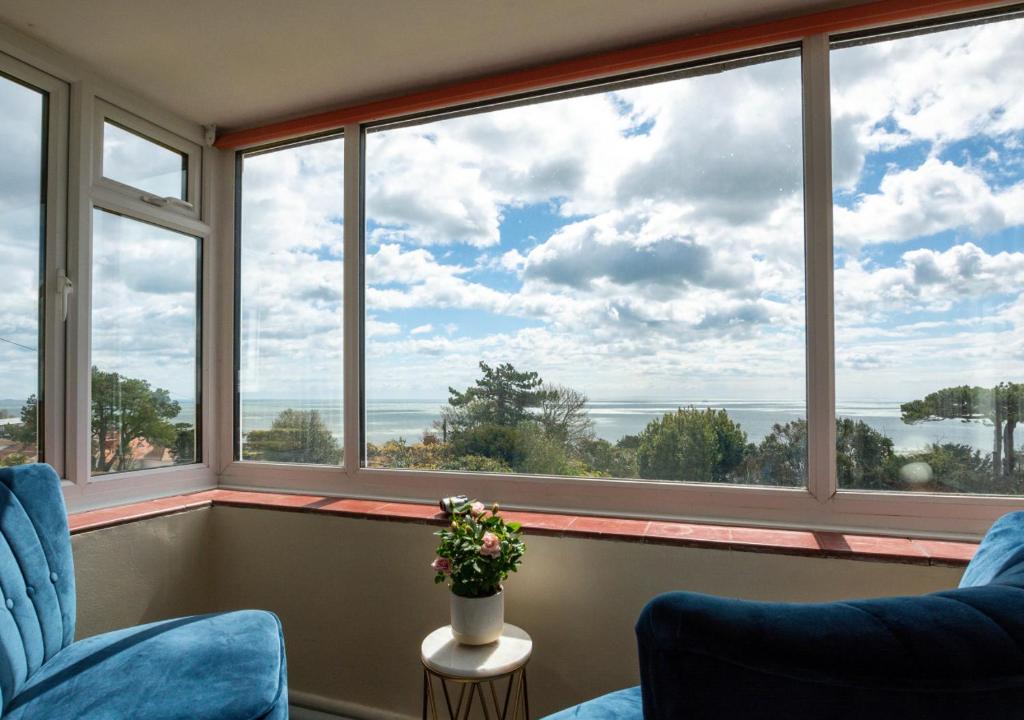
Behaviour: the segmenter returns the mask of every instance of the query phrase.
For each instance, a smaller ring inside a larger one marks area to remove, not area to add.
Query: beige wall
[[[252,607],[271,609],[281,616],[286,632],[292,697],[309,702],[322,698],[328,707],[355,714],[361,706],[409,716],[419,714],[420,691],[419,642],[426,633],[447,621],[447,593],[434,585],[427,565],[433,556],[432,528],[423,525],[238,508],[219,507],[76,536],[81,633],[182,613]],[[531,700],[536,717],[599,693],[637,683],[633,622],[645,602],[660,591],[683,589],[747,598],[808,601],[861,596],[920,593],[955,586],[960,573],[957,569],[685,548],[609,541],[531,536],[522,570],[507,583],[507,620],[528,629],[537,644],[530,668]]]
[[[81,638],[110,630],[174,616],[207,612],[211,606],[210,558],[213,546],[210,540],[212,509],[206,508],[75,535],[72,540],[78,599],[77,637]]]

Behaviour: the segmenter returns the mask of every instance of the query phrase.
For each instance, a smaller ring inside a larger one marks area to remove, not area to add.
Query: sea
[[[779,401],[701,400],[681,399],[669,402],[635,401],[622,400],[589,402],[587,408],[597,436],[614,443],[624,436],[640,433],[649,422],[681,407],[724,409],[745,431],[750,442],[758,442],[771,432],[773,426],[806,417],[805,404],[798,402]],[[910,425],[901,422],[899,401],[838,401],[836,415],[862,421],[892,439],[897,451],[912,451],[930,443],[955,443],[969,445],[983,452],[990,452],[992,444],[992,426],[981,422],[947,420]],[[411,443],[418,442],[438,417],[446,400],[390,400],[368,401],[366,409],[366,440],[378,444],[390,439],[402,438]],[[284,409],[317,410],[330,430],[340,437],[342,425],[342,411],[340,402],[324,400],[246,398],[242,405],[242,426],[244,431],[268,429],[277,415]],[[194,423],[195,403],[179,401],[183,409],[174,422]],[[0,410],[17,418],[21,406],[20,401],[0,399]]]
[[[804,403],[779,401],[695,400],[681,399],[670,402],[630,401],[590,401],[587,407],[597,436],[614,443],[624,436],[640,433],[649,422],[681,407],[724,409],[745,431],[750,442],[758,442],[771,432],[772,426],[807,417]],[[929,443],[951,443],[966,444],[984,452],[990,451],[992,444],[992,426],[977,422],[947,420],[911,425],[903,423],[900,418],[900,403],[896,401],[850,401],[837,404],[837,415],[862,421],[892,439],[897,451],[916,450]],[[410,442],[417,442],[439,417],[446,400],[383,400],[366,402],[366,441],[378,444],[390,439],[403,438]],[[242,406],[243,426],[246,430],[268,428],[280,410],[290,407],[297,409],[318,409],[331,430],[342,427],[341,408],[337,403],[248,399]]]

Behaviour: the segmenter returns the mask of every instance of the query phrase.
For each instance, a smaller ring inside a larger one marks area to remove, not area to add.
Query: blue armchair
[[[260,611],[244,611],[174,619],[120,630],[74,642],[76,615],[75,583],[67,518],[58,476],[48,465],[36,464],[0,470],[0,699],[0,717],[9,720],[288,720],[285,652],[280,624],[275,615]]]
[[[902,597],[818,604],[790,604],[733,600],[682,592],[659,595],[644,608],[637,623],[641,686],[609,694],[555,714],[548,720],[603,720],[705,718],[786,719],[821,718],[836,720],[871,718],[1024,718],[1024,512],[1014,512],[998,520],[989,531],[965,573],[958,589],[917,597]]]

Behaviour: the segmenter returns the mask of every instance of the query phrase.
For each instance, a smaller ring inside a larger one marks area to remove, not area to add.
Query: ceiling
[[[297,115],[604,50],[851,3],[830,0],[396,0],[2,0],[0,21],[94,68],[99,74],[192,120],[226,129],[249,126]]]

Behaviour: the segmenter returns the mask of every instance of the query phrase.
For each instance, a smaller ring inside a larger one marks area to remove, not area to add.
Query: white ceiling
[[[195,121],[236,128],[559,59],[763,19],[770,19],[848,3],[829,0],[400,0],[3,0],[0,4],[0,21],[94,67],[100,74]]]

